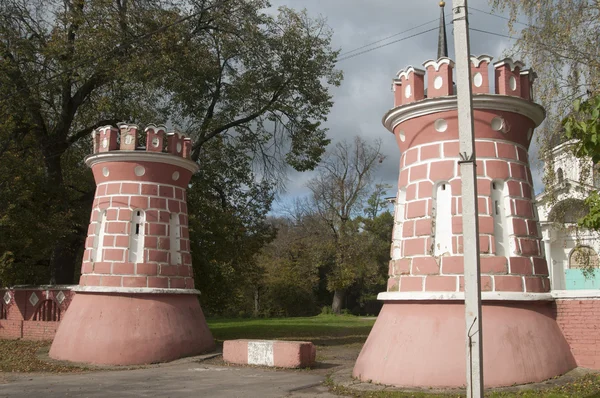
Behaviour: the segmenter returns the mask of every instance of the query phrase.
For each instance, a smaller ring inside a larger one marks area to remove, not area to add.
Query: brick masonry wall
[[[577,362],[578,366],[595,369],[600,369],[600,298],[586,299],[557,299],[554,305],[557,322],[561,329],[568,343]]]
[[[131,181],[102,183],[98,184],[86,242],[80,286],[94,286],[160,288],[194,288],[189,239],[186,194],[185,189],[174,185]],[[132,224],[132,212],[138,209],[145,212],[143,260],[136,263],[129,262],[129,247]],[[104,233],[102,261],[93,262],[95,234],[101,224],[101,216],[106,211],[106,225]],[[172,258],[170,222],[171,214],[176,214],[178,219],[180,242],[179,259]],[[148,168],[162,166],[149,164]]]
[[[41,314],[38,312],[43,305],[53,305],[55,309],[54,314],[58,315],[60,309],[60,320],[64,316],[70,304],[75,293],[66,287],[59,289],[55,289],[51,287],[46,287],[36,288],[33,287],[24,289],[0,289],[0,298],[6,311],[6,319],[0,319],[0,339],[48,340],[52,340],[61,321],[44,321],[40,319]],[[11,297],[7,305],[4,300],[7,293]],[[58,294],[62,291],[62,295]],[[35,299],[31,296],[35,295]]]
[[[458,141],[451,140],[413,147],[401,154],[399,186],[405,188],[404,214],[396,214],[396,219],[389,274],[388,291],[412,292],[417,291],[463,291],[463,256],[461,178],[458,163]],[[532,205],[533,184],[529,168],[527,151],[523,146],[506,141],[492,140],[476,140],[477,172],[481,262],[481,281],[482,291],[529,292],[548,292],[550,287],[546,262],[542,255],[538,221]],[[433,257],[435,223],[433,191],[439,182],[448,182],[451,190],[452,236],[452,252],[450,256]],[[491,193],[492,181],[505,181],[508,201],[507,213],[512,251],[507,257],[495,255],[494,223]]]

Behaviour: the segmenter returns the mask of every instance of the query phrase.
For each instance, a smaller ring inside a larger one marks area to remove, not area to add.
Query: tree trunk
[[[259,289],[257,286],[254,291],[254,317],[258,317],[260,308],[259,307],[259,300],[260,296],[259,293]]]
[[[73,284],[74,282],[75,269],[78,256],[77,249],[83,242],[80,236],[72,234],[62,238],[57,242],[52,254],[50,261],[50,284]]]
[[[344,301],[346,293],[346,291],[342,289],[336,289],[334,293],[334,295],[332,305],[332,312],[335,314],[340,314],[342,309],[344,305]]]
[[[78,250],[86,239],[73,231],[63,236],[59,237],[52,252],[49,263],[50,271],[50,284],[73,284],[76,264],[78,256]],[[57,205],[55,210],[63,214],[67,214],[70,207],[66,193],[62,170],[61,157],[67,147],[63,144],[52,143],[42,149],[44,153],[44,160],[48,176],[48,187],[47,192],[56,198]]]

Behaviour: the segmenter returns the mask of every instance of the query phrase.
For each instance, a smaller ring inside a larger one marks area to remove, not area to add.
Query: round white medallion
[[[131,145],[133,142],[133,136],[128,134],[128,135],[125,136],[125,144],[127,145]]]
[[[177,153],[181,153],[182,147],[181,143],[179,141],[176,146]]]
[[[439,132],[444,132],[447,130],[448,126],[447,121],[444,119],[437,119],[434,124],[435,130]]]
[[[102,172],[102,173],[104,177],[108,177],[109,175],[109,171],[108,167],[103,167]]]
[[[443,78],[441,76],[437,76],[434,80],[434,88],[436,89],[440,89],[442,87],[443,83]]]
[[[495,131],[499,131],[503,130],[504,126],[504,119],[501,117],[494,117],[491,122],[491,128]]]
[[[515,77],[513,76],[512,75],[509,79],[509,85],[511,90],[514,91],[517,89],[517,82]]]
[[[102,142],[102,146],[103,148],[107,148],[108,144],[108,140],[105,136],[105,138],[103,138]]]
[[[143,176],[145,173],[145,168],[143,166],[139,166],[139,165],[134,168],[134,172],[136,176]]]
[[[481,73],[479,72],[477,72],[474,76],[473,78],[474,84],[477,87],[481,87],[483,83],[483,77]]]
[[[151,142],[153,147],[155,147],[155,148],[159,146],[159,139],[158,137],[154,137],[153,139],[152,137],[152,142]]]
[[[405,136],[405,132],[401,130],[399,133],[399,137],[401,142],[405,142],[406,138]]]
[[[175,181],[177,181],[179,179],[180,175],[178,171],[175,171],[172,175],[172,179]]]
[[[412,94],[412,90],[410,85],[407,85],[405,88],[405,96],[406,98],[410,98]]]

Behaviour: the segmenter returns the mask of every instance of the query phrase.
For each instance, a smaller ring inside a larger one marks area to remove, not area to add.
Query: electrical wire
[[[470,27],[469,30],[472,31],[487,34],[500,37],[507,38],[513,40],[517,40],[517,38],[515,37],[502,34],[488,31]]]
[[[414,27],[392,35],[376,41],[362,46],[349,51],[343,52],[338,56],[343,57],[344,57],[352,53],[370,46],[374,45],[392,38],[419,28],[435,22],[439,22],[439,18],[437,18],[432,20]],[[450,14],[449,14],[445,17],[449,17],[452,15]]]
[[[366,53],[397,43],[408,39],[413,38],[432,31],[438,30],[438,26],[434,28],[430,29],[399,39],[395,40],[391,42],[380,45],[351,55],[338,59],[337,62],[339,62],[347,60]]]
[[[469,10],[473,10],[482,13],[498,18],[508,21],[511,21],[511,19],[500,15],[495,14],[491,12],[483,10],[470,6],[469,5]],[[514,22],[522,25],[536,28],[533,25],[515,20]]]

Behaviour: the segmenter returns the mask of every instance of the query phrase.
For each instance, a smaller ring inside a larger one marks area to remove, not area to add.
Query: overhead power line
[[[363,51],[349,55],[345,57],[338,59],[338,62],[344,61],[355,57],[387,46],[412,38],[419,36],[426,33],[438,30],[438,26],[409,36],[392,41]]]
[[[470,6],[469,9],[472,10],[492,16],[498,18],[508,21],[511,21],[511,19],[491,12],[475,8]],[[515,23],[530,27],[534,27],[535,28],[533,25],[516,20],[515,19]]]
[[[487,34],[496,36],[506,38],[513,40],[517,40],[517,38],[515,37],[499,33],[492,32],[475,28],[470,27],[469,30],[472,31]]]
[[[414,27],[392,35],[362,46],[349,51],[343,52],[338,56],[344,57],[351,53],[355,52],[390,39],[409,32],[419,28],[438,21],[440,20],[437,18],[432,20]],[[448,17],[452,14],[448,14],[447,17]]]

